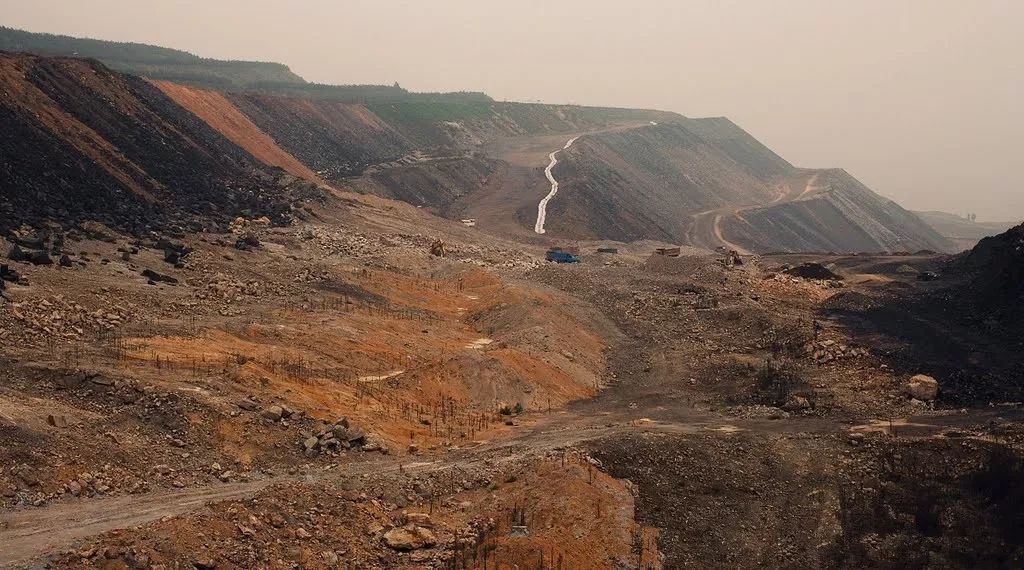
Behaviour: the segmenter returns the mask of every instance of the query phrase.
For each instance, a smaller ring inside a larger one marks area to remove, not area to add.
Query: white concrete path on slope
[[[574,137],[568,141],[562,149],[552,152],[549,156],[550,162],[545,170],[545,174],[548,180],[551,184],[551,190],[540,202],[538,206],[538,214],[535,226],[535,233],[540,234],[545,234],[546,209],[549,202],[557,193],[559,185],[553,175],[552,170],[558,161],[556,155],[563,150],[570,148],[579,137]]]

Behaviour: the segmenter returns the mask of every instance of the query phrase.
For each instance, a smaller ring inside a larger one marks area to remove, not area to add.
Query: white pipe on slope
[[[535,232],[540,235],[545,233],[544,225],[546,220],[546,209],[549,202],[557,193],[559,185],[553,175],[552,171],[557,162],[556,155],[563,150],[568,149],[580,137],[574,137],[568,141],[562,149],[552,152],[549,156],[550,162],[545,171],[546,177],[551,184],[551,190],[540,202],[538,206],[538,214],[535,226]]]

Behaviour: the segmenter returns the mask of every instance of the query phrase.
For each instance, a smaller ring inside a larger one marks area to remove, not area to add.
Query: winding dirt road
[[[545,170],[545,175],[551,186],[551,191],[538,203],[538,214],[534,229],[537,234],[544,234],[545,230],[544,226],[546,221],[546,209],[549,202],[558,192],[559,184],[553,175],[553,168],[558,164],[557,155],[558,153],[569,148],[580,138],[578,136],[569,140],[562,149],[552,152],[549,156],[549,164]]]
[[[725,237],[722,224],[726,218],[743,218],[743,212],[766,206],[764,203],[746,206],[718,208],[697,213],[693,215],[693,222],[687,236],[690,245],[712,250],[719,247],[734,250],[743,255],[750,255],[750,251],[730,241]],[[780,183],[781,192],[769,205],[774,205],[797,201],[812,195],[828,187],[819,185],[820,172],[813,172],[813,174],[805,173],[801,176],[808,176],[801,190],[795,190],[791,180],[787,180]]]
[[[218,502],[248,498],[275,484],[301,482],[311,483],[344,480],[350,484],[358,483],[363,475],[371,475],[375,478],[409,475],[505,464],[620,433],[643,431],[670,433],[696,433],[706,431],[730,431],[766,428],[742,421],[735,424],[727,419],[695,412],[684,421],[647,421],[642,410],[631,410],[628,414],[595,415],[565,411],[538,417],[534,426],[524,426],[511,438],[495,440],[453,452],[437,458],[425,458],[412,464],[409,457],[384,456],[297,475],[284,475],[243,483],[224,484],[179,490],[160,490],[145,494],[58,502],[46,506],[0,511],[0,568],[16,568],[31,564],[39,557],[72,547],[84,540],[110,531],[137,527],[170,516],[178,516]],[[768,429],[797,430],[833,429],[831,427],[776,423]]]

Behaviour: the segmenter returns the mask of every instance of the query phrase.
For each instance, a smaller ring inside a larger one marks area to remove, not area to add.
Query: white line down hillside
[[[559,185],[557,181],[554,177],[552,171],[558,161],[556,155],[563,150],[568,149],[580,137],[574,137],[567,142],[563,148],[552,152],[549,156],[550,162],[545,170],[545,174],[551,185],[551,190],[540,202],[538,206],[538,214],[535,226],[535,233],[540,234],[546,233],[544,228],[546,217],[546,209],[549,202],[557,193]]]

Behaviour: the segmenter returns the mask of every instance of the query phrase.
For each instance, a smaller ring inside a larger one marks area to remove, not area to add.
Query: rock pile
[[[352,449],[361,449],[365,451],[371,450],[367,440],[367,434],[361,429],[351,425],[347,417],[342,417],[332,425],[319,430],[316,434],[309,434],[302,442],[302,449],[307,457],[313,457],[320,453],[331,452]],[[375,449],[379,449],[378,445]]]
[[[73,301],[65,299],[62,294],[51,298],[37,298],[10,304],[10,314],[24,325],[26,335],[33,337],[48,336],[69,339],[79,339],[88,331],[113,330],[131,321],[134,317],[134,311],[126,305],[111,306],[105,309],[90,310]]]
[[[810,342],[806,349],[811,358],[818,364],[824,364],[840,360],[863,357],[869,355],[869,349],[860,347],[851,347],[843,343],[830,339]]]

